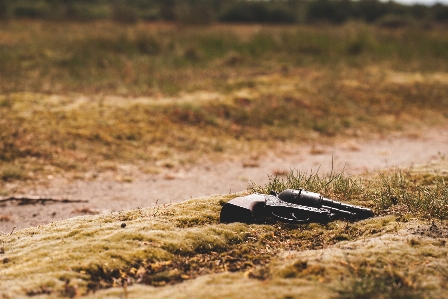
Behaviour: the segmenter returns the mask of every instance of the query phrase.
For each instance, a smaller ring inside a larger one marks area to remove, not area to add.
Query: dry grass
[[[303,189],[320,193],[327,197],[342,201],[351,200],[365,205],[369,205],[376,210],[377,214],[394,213],[405,220],[415,216],[422,219],[437,219],[448,220],[448,211],[446,207],[448,192],[446,181],[448,177],[448,161],[443,157],[433,165],[408,170],[392,169],[381,171],[365,178],[359,177],[350,177],[341,173],[330,173],[326,174],[308,173],[292,170],[285,176],[271,176],[268,184],[264,186],[251,186],[250,191],[267,194],[272,190],[278,192],[287,189]]]
[[[438,28],[427,30],[416,28],[389,30],[351,23],[340,27],[268,26],[215,25],[206,27],[177,27],[171,24],[141,23],[123,26],[107,22],[77,23],[57,23],[37,21],[12,21],[0,24],[1,45],[0,124],[0,183],[35,179],[44,175],[75,173],[72,177],[82,177],[85,172],[117,171],[119,164],[133,164],[143,172],[155,172],[196,162],[203,157],[222,157],[263,153],[270,143],[304,142],[338,137],[369,138],[373,135],[445,123],[448,113],[446,31]],[[348,50],[354,45],[361,50],[355,54]],[[120,173],[121,177],[132,179],[132,175]]]
[[[131,98],[106,96],[60,95],[49,95],[32,93],[13,93],[0,96],[0,101],[12,103],[0,109],[3,130],[0,134],[1,144],[1,166],[0,177],[4,181],[31,179],[37,175],[63,172],[108,171],[117,169],[117,164],[124,163],[137,165],[140,170],[177,167],[197,161],[201,157],[261,153],[273,142],[280,146],[282,142],[304,142],[339,137],[366,138],[374,134],[384,134],[391,131],[445,123],[447,110],[442,98],[446,95],[446,85],[428,78],[424,83],[395,84],[381,78],[387,75],[387,71],[377,72],[371,69],[343,73],[343,80],[327,80],[328,70],[314,71],[312,76],[307,71],[298,69],[288,75],[272,74],[252,78],[254,86],[246,91],[244,96],[240,93],[221,94],[201,92],[170,98],[141,97]],[[341,81],[350,79],[368,87],[346,86]],[[331,90],[338,93],[335,98],[325,93]],[[314,152],[319,153],[319,149],[315,147]]]

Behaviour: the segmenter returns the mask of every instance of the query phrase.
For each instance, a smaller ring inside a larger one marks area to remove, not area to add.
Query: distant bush
[[[112,6],[112,20],[116,22],[125,23],[133,23],[137,22],[138,19],[136,11],[131,7],[123,5],[116,4]]]
[[[51,19],[61,20],[60,19],[76,21],[87,21],[92,20],[109,18],[111,11],[110,7],[108,5],[96,6],[90,5],[86,3],[69,2],[54,10],[51,16]]]
[[[287,8],[288,7],[277,5],[270,5],[270,3],[258,2],[236,2],[225,9],[220,15],[219,20],[225,22],[258,22],[263,23],[267,22],[272,23],[293,23],[297,21],[296,13],[292,11]]]
[[[6,3],[6,0],[0,0],[0,20],[4,20],[8,18],[9,17],[8,12],[8,7]]]
[[[385,15],[378,20],[377,23],[380,27],[391,28],[397,28],[404,27],[410,24],[410,21],[408,17],[396,15]]]
[[[440,4],[436,4],[431,8],[434,20],[438,21],[447,22],[448,20],[448,6],[445,6]]]
[[[149,55],[156,55],[160,53],[162,49],[162,45],[160,41],[154,36],[140,33],[136,38],[135,43],[135,45],[139,52],[139,53]]]
[[[187,24],[209,24],[215,21],[228,22],[267,23],[293,23],[306,22],[311,23],[324,22],[339,24],[351,20],[363,21],[370,23],[389,23],[386,27],[402,26],[398,20],[416,20],[430,22],[448,22],[448,6],[441,4],[430,6],[418,4],[412,5],[405,5],[392,1],[370,0],[249,0],[110,0],[77,0],[24,0],[18,1],[0,0],[0,20],[7,17],[82,21],[106,18],[121,23],[134,23],[140,20],[158,20],[175,21]],[[395,18],[393,22],[391,15]]]
[[[202,1],[196,2],[190,3],[191,4],[185,3],[177,3],[175,10],[175,16],[177,21],[188,24],[200,24],[204,25],[212,23],[215,19],[215,13],[212,7],[206,4]]]
[[[387,14],[387,8],[385,4],[380,2],[379,0],[360,0],[354,13],[354,15],[358,17],[358,18],[367,22],[374,22],[384,15]]]
[[[429,15],[429,11],[428,7],[422,4],[415,4],[409,8],[410,15],[414,18],[417,19],[423,19],[428,17]]]
[[[37,5],[29,5],[19,6],[15,7],[14,12],[14,16],[20,18],[45,18],[49,16],[50,14],[50,8],[43,3],[37,3]]]
[[[161,0],[158,6],[159,12],[159,18],[161,19],[170,21],[175,20],[176,16],[175,7],[176,7],[175,2],[177,1],[173,0]]]
[[[334,23],[341,23],[345,21],[353,15],[353,11],[352,2],[349,0],[338,1],[322,0],[311,1],[309,5],[306,16],[306,20],[309,22],[324,21],[328,21]]]

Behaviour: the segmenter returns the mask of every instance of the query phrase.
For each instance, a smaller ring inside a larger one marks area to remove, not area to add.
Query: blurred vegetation
[[[0,0],[0,18],[28,18],[52,20],[71,20],[82,21],[102,19],[110,19],[118,22],[131,23],[141,20],[155,20],[176,21],[184,23],[209,24],[216,21],[222,22],[308,23],[321,22],[340,23],[352,20],[371,22],[376,22],[384,18],[442,22],[448,22],[448,7],[438,3],[430,6],[420,4],[408,5],[399,4],[392,1],[382,2],[378,0],[272,0],[268,1],[216,0],[96,0],[89,1],[80,0]]]
[[[109,22],[81,23],[58,23],[42,21],[11,21],[0,25],[1,38],[0,57],[1,93],[24,91],[50,93],[78,92],[93,94],[104,93],[130,96],[141,95],[176,95],[179,91],[210,90],[223,90],[226,80],[244,74],[281,71],[285,73],[296,67],[329,67],[341,70],[341,66],[357,67],[369,65],[377,65],[404,71],[438,72],[448,70],[448,35],[442,26],[430,29],[416,25],[398,30],[384,29],[361,23],[349,23],[339,26],[298,26],[218,25],[202,27],[186,27],[169,24],[142,23],[124,26]],[[385,18],[381,21],[391,23],[399,21]]]
[[[64,171],[85,171],[85,167],[95,167],[105,160],[154,166],[158,163],[171,167],[192,162],[202,155],[247,153],[280,142],[300,142],[333,137],[363,137],[427,125],[444,124],[448,116],[448,75],[448,32],[439,26],[429,28],[414,24],[399,29],[354,22],[336,26],[282,25],[240,25],[218,24],[207,26],[180,26],[174,23],[140,22],[126,25],[108,21],[82,22],[51,22],[43,20],[11,20],[0,24],[0,156],[2,181],[28,178],[30,173],[45,171],[49,165]]]

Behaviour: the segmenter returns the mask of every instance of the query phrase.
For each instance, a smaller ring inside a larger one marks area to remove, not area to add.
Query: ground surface
[[[121,165],[119,173],[115,172],[87,175],[88,179],[76,180],[50,176],[43,182],[31,183],[27,186],[11,184],[7,187],[15,194],[39,196],[43,198],[80,200],[83,202],[70,202],[32,201],[22,202],[13,199],[1,202],[2,207],[2,221],[0,221],[0,230],[8,232],[14,227],[18,230],[80,215],[105,213],[185,200],[215,194],[233,193],[245,190],[251,183],[262,184],[269,180],[269,176],[286,174],[291,170],[325,173],[333,168],[336,172],[345,169],[347,174],[356,174],[391,167],[410,167],[448,156],[448,130],[445,126],[383,137],[376,137],[369,141],[349,140],[336,142],[332,145],[308,144],[282,145],[262,156],[252,157],[243,157],[218,162],[204,161],[203,163],[187,167],[167,170],[158,174],[141,174],[130,165]]]

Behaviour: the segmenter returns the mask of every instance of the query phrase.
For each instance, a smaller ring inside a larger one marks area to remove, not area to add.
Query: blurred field
[[[340,137],[369,138],[394,131],[411,132],[424,126],[446,124],[448,113],[448,32],[440,25],[429,28],[416,24],[396,29],[387,29],[359,23],[348,23],[338,26],[211,25],[207,26],[184,26],[166,23],[147,23],[123,24],[101,21],[81,23],[11,20],[0,24],[0,184],[12,181],[33,179],[43,174],[83,172],[89,169],[115,169],[118,162],[139,165],[141,171],[152,172],[161,167],[175,167],[196,162],[206,157],[224,157],[252,153],[282,142],[332,141]]]

